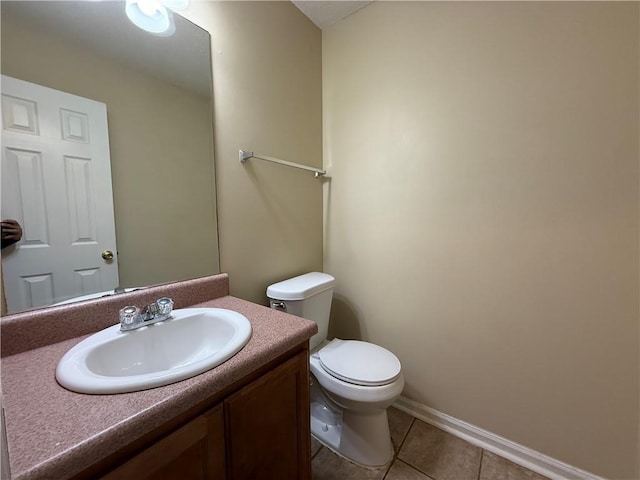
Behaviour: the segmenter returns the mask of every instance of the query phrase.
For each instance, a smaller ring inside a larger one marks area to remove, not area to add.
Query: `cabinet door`
[[[258,479],[263,480],[307,480],[311,478],[310,453],[309,382],[308,350],[290,359],[228,398],[225,402],[225,424],[227,435],[227,465],[230,480]]]
[[[224,421],[221,404],[206,413],[196,418],[151,446],[102,478],[104,480],[166,480],[170,479],[191,480],[223,480],[225,476]]]

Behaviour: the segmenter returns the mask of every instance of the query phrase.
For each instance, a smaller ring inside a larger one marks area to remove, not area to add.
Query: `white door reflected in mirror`
[[[119,284],[106,104],[2,75],[2,218],[16,219],[22,227],[22,240],[2,252],[3,277],[8,313],[48,305],[92,292],[115,289]],[[103,258],[103,251],[112,251],[111,258]]]

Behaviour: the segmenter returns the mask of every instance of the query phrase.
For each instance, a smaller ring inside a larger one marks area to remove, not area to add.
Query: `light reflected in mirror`
[[[135,27],[125,16],[123,1],[93,2],[1,1],[1,65],[3,98],[2,161],[2,219],[13,218],[22,224],[23,236],[20,242],[2,250],[3,288],[9,313],[45,306],[80,296],[122,288],[135,288],[219,273],[212,121],[210,34],[174,13],[175,33],[170,36],[154,36]],[[106,153],[96,153],[88,147],[99,135],[93,123],[95,115],[78,103],[65,104],[65,96],[49,115],[44,105],[59,94],[104,106]],[[101,174],[93,172],[93,159],[107,156],[107,163]],[[114,221],[110,221],[99,205],[111,205]],[[24,98],[39,86],[45,92],[34,94],[38,102]],[[112,199],[108,188],[98,185],[105,181],[111,184]],[[49,127],[58,133],[43,136]],[[23,132],[33,124],[36,132]],[[108,223],[115,233],[108,235]],[[106,272],[115,267],[116,275]]]

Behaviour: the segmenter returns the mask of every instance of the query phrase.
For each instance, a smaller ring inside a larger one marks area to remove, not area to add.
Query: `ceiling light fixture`
[[[174,11],[179,11],[184,10],[188,7],[189,3],[189,0],[160,0],[160,3],[166,7]]]
[[[175,31],[175,26],[172,12],[168,8],[174,10],[182,10],[188,7],[189,0],[126,0],[125,7],[125,12],[130,21],[140,28],[152,34],[163,36],[171,36]]]

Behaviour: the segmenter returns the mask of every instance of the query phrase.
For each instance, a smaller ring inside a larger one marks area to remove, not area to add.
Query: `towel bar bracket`
[[[239,158],[240,162],[244,164],[248,159],[253,157],[253,152],[248,152],[243,150],[239,150]]]

